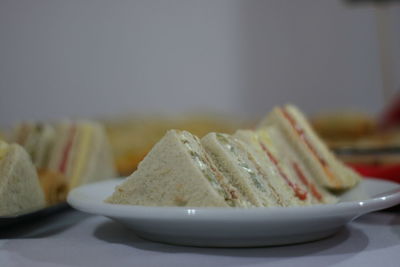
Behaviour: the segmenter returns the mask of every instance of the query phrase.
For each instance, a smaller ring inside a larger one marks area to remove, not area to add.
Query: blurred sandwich
[[[12,215],[16,215],[36,210],[45,207],[46,203],[44,194],[41,187],[35,168],[31,161],[29,156],[25,150],[20,146],[16,144],[10,144],[0,141],[0,216]]]
[[[56,139],[50,153],[50,157],[48,165],[46,169],[56,173],[60,173],[68,178],[68,187],[71,189],[83,184],[89,183],[106,179],[116,176],[112,154],[109,143],[104,130],[101,124],[91,121],[63,121],[55,125]]]
[[[350,111],[342,111],[340,112],[323,113],[313,117],[311,121],[312,126],[321,138],[322,138],[332,147],[336,147],[346,145],[350,145],[360,139],[369,136],[375,132],[378,128],[375,119],[368,115],[360,112]]]
[[[12,141],[17,143],[24,147],[25,149],[31,157],[32,161],[37,169],[44,169],[48,166],[50,150],[52,149],[56,136],[54,128],[52,125],[44,123],[28,122],[24,122],[17,125],[14,129],[12,136]]]
[[[80,185],[116,176],[112,154],[110,147],[104,128],[99,123],[91,121],[76,121],[67,120],[55,123],[27,122],[17,124],[11,136],[11,140],[18,143],[23,146],[30,156],[37,170],[41,185],[45,193],[46,199],[49,205],[57,204],[64,201],[69,190]]]
[[[319,114],[312,119],[312,125],[316,131],[341,160],[353,166],[365,166],[366,168],[379,167],[392,167],[400,164],[400,130],[397,123],[398,111],[398,101],[393,107],[389,106],[382,116],[375,118],[363,113],[346,111]],[[380,177],[380,172],[373,173],[374,177]]]

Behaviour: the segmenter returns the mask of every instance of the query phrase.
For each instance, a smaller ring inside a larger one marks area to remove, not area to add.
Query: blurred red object
[[[380,178],[393,181],[399,183],[400,183],[400,164],[386,165],[379,166],[360,164],[347,164],[355,170],[361,175],[367,177]]]
[[[385,108],[382,114],[379,119],[379,124],[380,128],[385,129],[392,128],[397,126],[398,128],[400,125],[400,93],[397,93],[393,98],[393,99],[390,104],[386,107]]]

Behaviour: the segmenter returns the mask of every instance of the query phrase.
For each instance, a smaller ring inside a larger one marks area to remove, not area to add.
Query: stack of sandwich
[[[110,147],[104,128],[99,123],[91,121],[71,121],[67,120],[54,123],[22,123],[16,126],[10,138],[10,141],[18,144],[25,149],[29,156],[23,159],[30,162],[36,167],[35,174],[37,173],[46,199],[47,205],[53,205],[65,201],[68,191],[80,185],[116,176],[115,169]]]
[[[338,161],[313,131],[304,115],[295,106],[276,107],[259,125],[256,130],[239,130],[233,135],[211,132],[200,139],[187,131],[171,130],[156,144],[139,165],[137,170],[120,185],[116,187],[114,193],[105,201],[114,204],[121,204],[155,206],[180,206],[205,207],[209,206],[228,207],[261,207],[303,205],[334,203],[338,200],[333,193],[349,189],[356,185],[360,179],[357,174]]]

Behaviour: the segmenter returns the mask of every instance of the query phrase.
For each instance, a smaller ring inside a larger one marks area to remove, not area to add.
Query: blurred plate
[[[389,147],[373,147],[369,148],[353,147],[346,147],[336,148],[332,150],[338,155],[361,155],[382,154],[400,154],[400,146],[391,146]]]
[[[59,204],[51,206],[41,209],[27,213],[10,216],[0,216],[0,227],[10,226],[11,225],[37,219],[46,216],[59,212],[69,207],[69,205],[65,202]]]
[[[115,187],[122,180],[110,180],[81,187],[75,189],[68,195],[68,203],[73,207],[82,211],[94,214],[107,216],[133,230],[139,236],[151,240],[174,244],[197,246],[228,247],[246,247],[290,244],[320,239],[332,235],[347,223],[364,214],[396,205],[400,203],[400,185],[386,181],[371,179],[364,179],[357,187],[340,196],[340,203],[327,205],[319,205],[283,208],[279,207],[261,208],[223,208],[183,207],[154,207],[108,204],[104,203],[104,199],[113,193]]]

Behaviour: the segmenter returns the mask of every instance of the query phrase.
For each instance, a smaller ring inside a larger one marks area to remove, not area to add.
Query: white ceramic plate
[[[364,214],[400,204],[400,185],[395,183],[376,179],[365,179],[354,189],[341,196],[340,202],[336,204],[301,207],[278,208],[199,208],[177,207],[151,207],[107,204],[102,201],[113,192],[114,188],[121,180],[115,179],[81,187],[74,190],[68,195],[68,202],[72,207],[85,212],[106,216],[125,225],[133,230],[139,236],[151,240],[175,244],[198,246],[231,247],[241,247],[289,244],[315,240],[332,235],[347,223]]]

